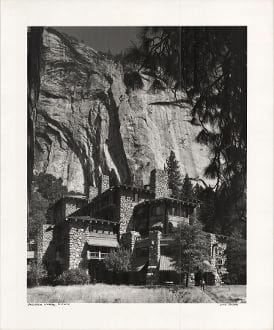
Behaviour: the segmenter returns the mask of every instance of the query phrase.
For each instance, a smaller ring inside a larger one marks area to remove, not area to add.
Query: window
[[[133,196],[133,202],[138,202],[139,198],[138,192],[137,194],[136,192]]]
[[[158,206],[156,208],[156,215],[160,215],[161,213],[161,208],[162,207]]]

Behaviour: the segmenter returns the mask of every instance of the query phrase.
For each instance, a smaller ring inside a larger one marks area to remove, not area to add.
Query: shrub
[[[123,248],[119,248],[118,250],[113,251],[107,255],[105,259],[104,260],[104,264],[107,270],[111,272],[117,273],[121,273],[130,271],[131,267],[131,254],[129,250]]]
[[[43,264],[40,262],[32,261],[30,264],[30,268],[28,272],[27,273],[27,286],[30,287],[39,285],[44,283],[45,279],[46,279],[47,273],[45,269]]]
[[[78,268],[74,269],[70,269],[64,272],[57,278],[56,283],[56,284],[63,285],[71,285],[88,284],[89,282],[89,276],[84,269]]]

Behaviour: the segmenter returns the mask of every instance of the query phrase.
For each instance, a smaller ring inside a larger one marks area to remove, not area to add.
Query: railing
[[[138,236],[137,238],[136,236],[136,241],[139,241],[144,240],[150,238],[148,236],[144,237]]]
[[[89,260],[93,259],[102,260],[108,255],[108,253],[104,253],[100,251],[96,252],[87,251],[87,259]]]

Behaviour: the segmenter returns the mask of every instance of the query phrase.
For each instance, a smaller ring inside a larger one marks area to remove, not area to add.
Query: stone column
[[[120,225],[119,234],[120,236],[130,230],[133,229],[131,225],[134,207],[138,204],[137,203],[132,201],[132,198],[129,196],[121,195],[120,200]]]
[[[54,225],[46,224],[45,224],[41,226],[41,227],[38,234],[37,245],[37,264],[40,265],[46,265],[46,270],[49,274],[53,271],[52,266],[53,266],[53,262],[55,259],[55,253],[56,253],[54,241]]]
[[[146,283],[149,285],[153,285],[158,283],[159,278],[159,271],[160,251],[160,246],[161,232],[159,231],[150,231],[149,234],[149,263],[146,278]]]
[[[209,241],[210,257],[210,262],[212,269],[212,274],[214,275],[215,279],[215,283],[217,284],[221,282],[221,280],[216,267],[216,251],[218,244],[218,242],[215,234],[210,233],[206,235]]]
[[[101,194],[105,191],[109,189],[110,188],[109,181],[109,176],[107,175],[101,175],[101,177],[99,179],[99,186],[98,193]]]
[[[81,267],[83,268],[83,265],[85,260],[82,255],[83,254],[83,250],[86,242],[86,236],[85,229],[83,225],[80,221],[74,221],[70,224],[69,235],[69,269]]]
[[[155,199],[160,198],[166,197],[170,197],[171,193],[171,190],[169,189],[168,180],[168,174],[166,171],[158,169],[153,169],[155,170],[151,171],[150,179],[150,183],[151,191],[154,191],[155,193]]]

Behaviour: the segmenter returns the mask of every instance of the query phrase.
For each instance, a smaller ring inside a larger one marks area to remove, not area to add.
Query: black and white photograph
[[[247,28],[243,26],[203,27],[165,26],[125,27],[28,27],[28,252],[27,267],[28,303],[58,302],[147,303],[209,303],[246,302],[246,221],[247,123]]]
[[[274,235],[273,208],[274,177],[273,166],[274,99],[273,24],[273,0],[171,0],[107,0],[1,0],[1,120],[0,287],[0,330],[273,330],[273,239]]]

